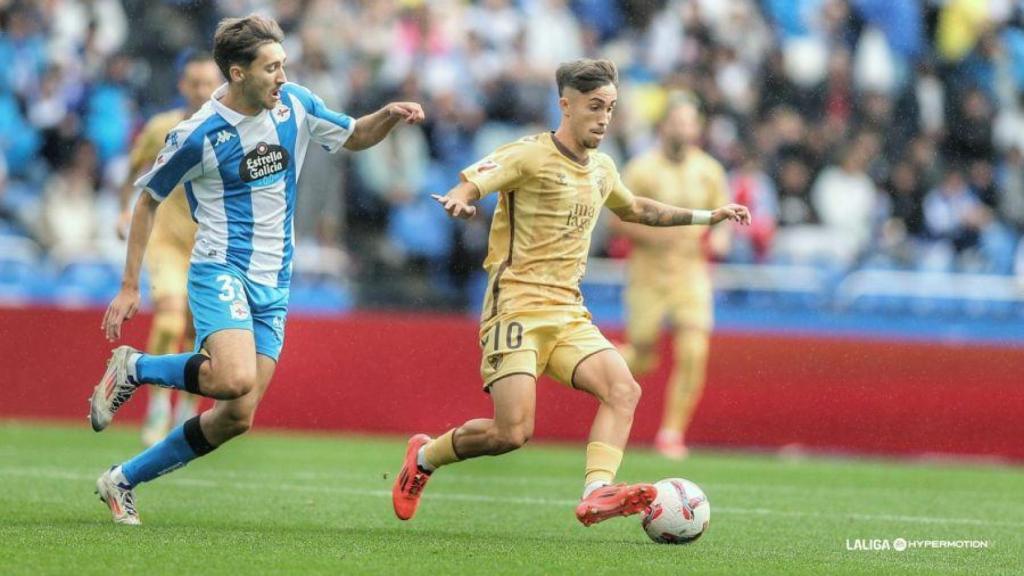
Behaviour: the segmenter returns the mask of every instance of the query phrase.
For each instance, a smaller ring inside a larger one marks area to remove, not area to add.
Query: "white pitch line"
[[[798,518],[814,518],[840,520],[855,520],[869,522],[895,522],[899,523],[943,525],[947,524],[992,527],[1024,528],[1024,522],[1004,521],[957,517],[936,517],[886,514],[840,513],[831,514],[788,510],[776,510],[764,508],[746,508],[715,506],[713,510],[717,513],[756,516],[772,516]],[[159,483],[185,487],[194,486],[266,491],[305,492],[387,498],[391,497],[391,490],[355,488],[336,486],[297,484],[287,482],[261,483],[232,480],[228,485],[222,481],[200,478],[171,478],[159,479]],[[437,500],[565,507],[574,507],[579,501],[572,499],[563,499],[438,492],[434,491],[427,498]],[[46,469],[0,468],[0,476],[39,476],[52,479],[91,482],[96,479],[93,475]]]
[[[766,484],[762,486],[729,482],[700,482],[701,486],[709,493],[721,491],[755,495],[768,493],[793,492],[812,495],[822,492],[828,494],[841,493],[904,494],[902,490],[865,486],[826,486],[812,487],[788,484]],[[542,486],[563,487],[578,480],[578,476],[569,476],[532,478],[519,476],[495,476],[461,472],[444,476],[444,484],[470,484],[475,487],[481,484],[490,484],[506,486]],[[391,473],[358,473],[345,470],[334,472],[322,472],[300,471],[277,473],[272,477],[262,476],[264,481],[287,482],[299,481],[332,482],[342,481],[369,482],[384,480],[390,482]],[[16,475],[36,475],[55,477],[66,472],[61,468],[39,466],[35,467],[0,467],[0,475],[6,470],[17,470]],[[224,470],[216,473],[212,481],[228,478],[246,480],[254,477],[254,473],[236,470]],[[192,478],[175,478],[175,482],[195,482],[201,486],[203,472],[189,474]],[[948,495],[975,496],[978,491],[954,490],[943,491]],[[799,514],[810,515],[815,513],[805,512]]]

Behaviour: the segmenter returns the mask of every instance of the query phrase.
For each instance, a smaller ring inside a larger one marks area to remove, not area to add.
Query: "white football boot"
[[[118,467],[113,467],[102,474],[96,481],[96,492],[101,500],[107,505],[111,512],[115,523],[127,525],[140,525],[141,523],[135,507],[135,499],[133,489],[123,482],[119,482],[115,477],[115,470],[118,470],[117,476],[123,479],[123,475],[119,473]]]
[[[129,346],[121,346],[113,350],[102,379],[95,387],[90,400],[90,421],[94,431],[101,431],[109,425],[118,409],[133,396],[138,387],[135,383],[131,382],[128,375],[128,363],[130,356],[139,351]]]

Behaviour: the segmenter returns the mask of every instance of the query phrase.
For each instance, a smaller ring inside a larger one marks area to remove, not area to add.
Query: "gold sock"
[[[436,469],[442,466],[456,462],[460,460],[455,451],[454,444],[454,434],[457,429],[453,428],[427,444],[424,449],[424,456],[427,463]]]
[[[604,482],[611,483],[614,479],[623,457],[623,451],[610,445],[600,442],[589,442],[586,449],[586,470],[585,485],[589,485],[594,482]]]

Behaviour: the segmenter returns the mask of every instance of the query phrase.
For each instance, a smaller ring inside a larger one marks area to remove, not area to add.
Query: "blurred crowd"
[[[673,91],[689,91],[701,100],[706,120],[705,147],[727,167],[734,200],[751,205],[756,224],[736,233],[730,261],[808,264],[842,270],[872,268],[1012,274],[1023,266],[1018,245],[1024,222],[1024,2],[1014,0],[352,0],[162,0],[0,0],[0,171],[0,237],[38,243],[52,262],[98,257],[120,264],[124,248],[115,235],[117,195],[133,136],[148,116],[178,104],[175,87],[178,63],[189,49],[208,49],[218,18],[258,11],[277,18],[287,34],[288,77],[311,88],[331,107],[357,117],[395,98],[424,102],[429,120],[421,127],[403,127],[378,146],[361,154],[329,156],[313,146],[300,185],[297,225],[299,272],[352,281],[364,304],[465,306],[486,247],[487,220],[451,223],[428,197],[455,184],[460,169],[512,137],[553,128],[559,120],[553,74],[558,63],[583,56],[612,58],[620,68],[620,105],[603,149],[622,164],[654,143],[656,123]],[[602,227],[594,251],[605,254],[610,243]]]

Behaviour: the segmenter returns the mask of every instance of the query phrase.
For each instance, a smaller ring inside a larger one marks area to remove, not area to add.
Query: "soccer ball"
[[[656,482],[657,495],[654,501],[642,516],[642,525],[648,536],[657,543],[674,544],[684,544],[692,542],[701,537],[708,528],[710,520],[710,504],[703,491],[694,483],[688,480],[679,478],[671,478]]]

